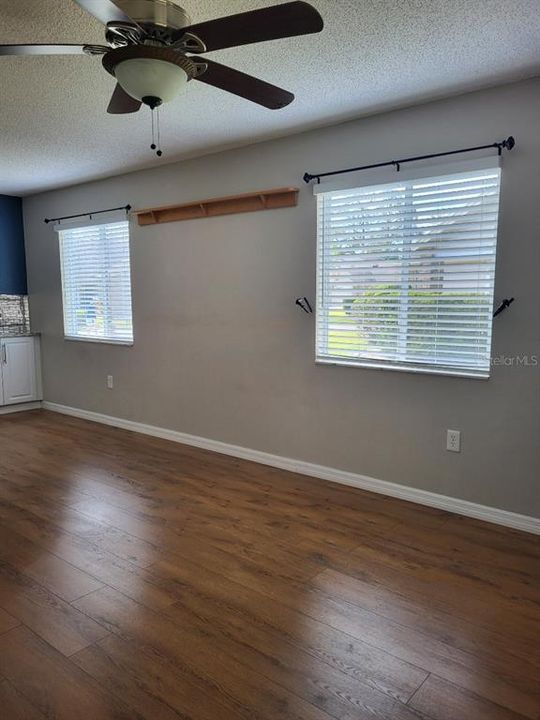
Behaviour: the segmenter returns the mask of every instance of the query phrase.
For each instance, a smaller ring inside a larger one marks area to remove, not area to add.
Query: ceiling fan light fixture
[[[143,102],[149,97],[157,98],[164,103],[169,102],[179,95],[187,84],[189,77],[186,71],[177,65],[164,60],[147,58],[132,58],[118,64],[115,69],[116,78],[124,90],[132,97]]]
[[[169,102],[175,98],[185,87],[188,82],[198,73],[198,66],[189,58],[183,54],[170,48],[145,45],[136,45],[114,49],[105,54],[102,61],[106,70],[115,77],[124,91],[133,98],[144,103],[149,104],[145,99],[150,98],[154,101],[159,100],[158,104]]]

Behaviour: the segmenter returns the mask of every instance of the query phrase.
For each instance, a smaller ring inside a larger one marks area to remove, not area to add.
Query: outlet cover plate
[[[460,453],[461,449],[461,434],[459,430],[447,429],[447,445],[446,447],[447,451]]]

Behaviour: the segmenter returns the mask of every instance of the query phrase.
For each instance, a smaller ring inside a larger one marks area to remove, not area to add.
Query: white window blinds
[[[485,377],[489,376],[500,178],[500,167],[475,170],[346,190],[323,191],[318,193],[318,292],[316,353],[317,361]]]
[[[59,229],[65,333],[66,338],[128,344],[133,343],[129,235],[129,222],[123,221],[91,226]]]

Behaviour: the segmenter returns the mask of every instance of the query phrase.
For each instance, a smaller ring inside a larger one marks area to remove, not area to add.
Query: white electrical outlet
[[[447,444],[446,449],[451,452],[461,452],[461,434],[459,430],[447,429]]]
[[[112,375],[108,375],[107,378],[106,384],[108,389],[113,389],[114,387],[114,379]]]

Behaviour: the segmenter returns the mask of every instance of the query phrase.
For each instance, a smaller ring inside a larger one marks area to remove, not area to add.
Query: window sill
[[[316,358],[316,364],[327,365],[331,365],[378,370],[387,370],[417,374],[422,374],[453,377],[458,377],[467,379],[484,380],[488,380],[490,376],[489,372],[440,367],[441,368],[417,366],[408,366],[364,360],[359,362],[357,361],[335,358]]]
[[[70,342],[80,342],[98,344],[117,345],[121,346],[132,347],[134,344],[133,340],[129,341],[125,341],[112,339],[90,338],[84,337],[68,336],[64,336],[64,340]]]

